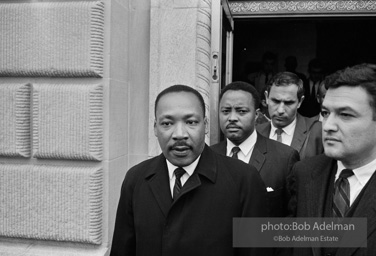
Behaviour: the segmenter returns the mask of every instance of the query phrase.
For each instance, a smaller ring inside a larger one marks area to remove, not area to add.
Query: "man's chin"
[[[283,120],[284,121],[280,120],[275,120],[274,118],[273,123],[273,125],[278,128],[282,128],[286,126],[286,122]]]
[[[324,154],[328,157],[338,160],[341,160],[343,157],[341,153],[336,150],[332,148],[326,147],[324,147]]]
[[[238,133],[232,132],[234,133],[227,133],[226,135],[226,139],[227,137],[230,141],[234,142],[232,141],[236,141],[240,139],[240,135]]]

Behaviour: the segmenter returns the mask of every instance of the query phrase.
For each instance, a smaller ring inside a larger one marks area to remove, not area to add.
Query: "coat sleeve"
[[[134,186],[132,183],[131,171],[129,171],[126,176],[123,182],[116,217],[114,233],[112,242],[112,246],[110,256],[132,256],[136,254],[136,244],[134,222],[132,200]]]

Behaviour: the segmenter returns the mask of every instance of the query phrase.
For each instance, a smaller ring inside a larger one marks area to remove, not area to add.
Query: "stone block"
[[[44,240],[66,241],[96,244],[100,244],[102,235],[102,213],[103,173],[101,167],[80,167],[35,165],[10,165],[0,164],[0,236]]]
[[[30,84],[1,84],[0,89],[0,156],[15,157],[19,156],[24,157],[30,157],[31,153],[30,146]]]
[[[35,84],[33,87],[33,156],[37,158],[67,159],[80,160],[90,160],[101,161],[103,154],[103,87],[100,85],[87,85],[83,84],[79,85],[63,84]]]
[[[0,8],[0,55],[0,76],[15,76],[52,77],[103,77],[104,12],[104,3],[97,1],[71,1],[69,2],[12,3],[1,3]]]

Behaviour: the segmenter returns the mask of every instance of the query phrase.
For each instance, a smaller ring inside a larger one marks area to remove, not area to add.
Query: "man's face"
[[[373,110],[370,104],[370,98],[365,90],[360,87],[354,87],[343,86],[334,89],[330,88],[327,92],[322,106],[323,124],[323,141],[325,154],[330,157],[342,161],[347,168],[355,168],[366,164],[376,158],[376,121],[373,120]]]
[[[310,78],[313,82],[317,82],[322,80],[324,75],[323,70],[320,68],[311,68],[309,71]]]
[[[299,101],[297,96],[298,86],[294,84],[291,84],[287,86],[277,86],[273,85],[270,90],[269,94],[265,92],[266,101],[268,105],[268,111],[274,126],[278,128],[283,128],[287,126],[292,123],[296,116],[298,108],[299,108],[304,97]]]
[[[254,107],[254,100],[252,94],[248,92],[240,90],[229,90],[223,94],[219,107],[219,119],[220,127],[225,136],[236,145],[240,144],[245,140],[253,133],[255,125],[256,116],[256,111]]]
[[[263,66],[265,73],[272,73],[274,69],[274,67],[275,61],[272,59],[265,59],[263,62]]]
[[[154,132],[157,137],[164,156],[174,165],[182,167],[189,165],[196,160],[203,150],[205,145],[205,134],[206,122],[200,102],[195,94],[188,92],[176,92],[172,93],[169,93],[161,97],[156,107],[156,119],[154,125]]]

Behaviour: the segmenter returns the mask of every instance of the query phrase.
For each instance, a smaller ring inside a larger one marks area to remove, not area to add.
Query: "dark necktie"
[[[268,80],[269,74],[267,73],[265,73],[265,85],[269,84],[268,83],[268,82],[269,78]]]
[[[282,136],[283,130],[281,128],[277,128],[276,132],[277,136],[277,141],[282,143]]]
[[[180,178],[185,174],[185,170],[183,168],[179,167],[180,168],[175,169],[174,173],[175,175],[175,184],[173,190],[173,199],[176,199],[179,194],[181,190],[182,186]]]
[[[348,177],[352,176],[354,174],[352,170],[348,169],[343,169],[339,176],[339,177],[335,183],[334,187],[333,204],[333,216],[336,217],[343,217],[347,214],[346,213],[350,207],[350,186],[348,181]]]
[[[231,151],[232,153],[232,158],[238,159],[238,153],[240,150],[240,148],[238,147],[233,147]]]

